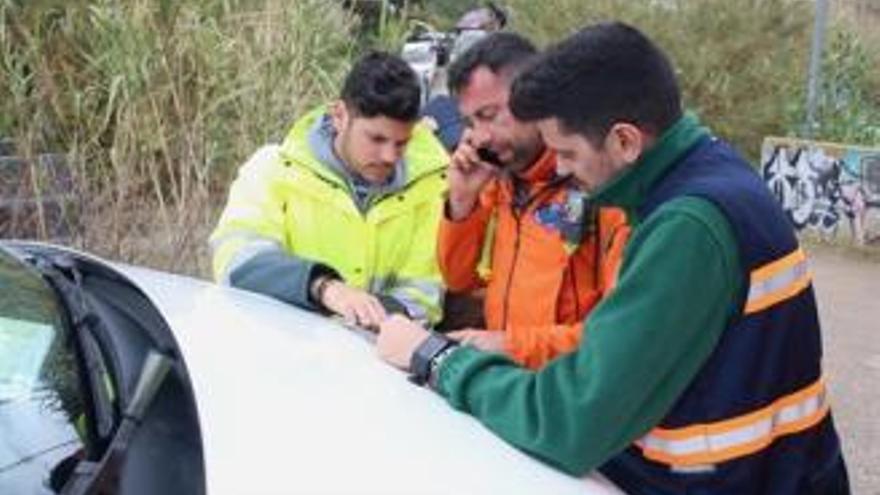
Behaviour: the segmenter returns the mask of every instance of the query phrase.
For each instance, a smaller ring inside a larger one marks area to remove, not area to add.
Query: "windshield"
[[[62,461],[83,448],[84,404],[74,354],[68,342],[61,310],[53,291],[37,273],[4,251],[0,249],[0,493],[51,493],[49,486],[54,469]]]

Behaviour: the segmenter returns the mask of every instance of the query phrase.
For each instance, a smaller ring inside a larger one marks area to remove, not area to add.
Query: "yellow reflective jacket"
[[[218,281],[228,277],[229,271],[250,255],[273,249],[330,266],[349,284],[377,295],[389,295],[405,305],[411,317],[435,323],[441,318],[442,286],[435,251],[438,228],[446,185],[444,170],[448,161],[446,152],[430,131],[420,125],[415,129],[404,156],[407,169],[406,182],[403,188],[377,199],[364,214],[358,210],[344,181],[315,158],[308,143],[308,133],[325,112],[319,108],[295,123],[281,147],[269,146],[258,151],[240,170],[219,223],[211,237],[214,275]]]

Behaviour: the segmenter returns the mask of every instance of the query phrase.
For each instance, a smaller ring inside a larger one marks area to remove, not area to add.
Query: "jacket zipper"
[[[502,314],[502,321],[501,330],[506,331],[507,329],[507,322],[509,314],[509,298],[513,280],[515,273],[521,241],[521,221],[519,213],[514,208],[513,215],[516,222],[516,233],[513,256],[504,295],[503,304],[504,310]]]
[[[537,191],[532,195],[526,198],[522,205],[518,205],[518,185],[516,177],[512,177],[513,185],[513,200],[511,205],[511,209],[516,225],[516,232],[513,255],[504,294],[501,330],[506,331],[509,314],[509,297],[517,265],[517,261],[520,249],[522,232],[521,231],[522,224],[521,219],[521,214],[527,214],[530,207],[533,204],[544,195],[555,192],[557,186],[565,183],[569,179],[566,177],[560,178],[551,182],[545,187]]]

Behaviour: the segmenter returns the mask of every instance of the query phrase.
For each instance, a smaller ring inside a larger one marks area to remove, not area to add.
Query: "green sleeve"
[[[453,352],[440,368],[439,391],[454,406],[473,415],[503,439],[529,453],[571,474],[581,475],[601,465],[656,425],[668,412],[712,352],[729,318],[737,311],[741,281],[737,249],[729,223],[714,205],[699,198],[684,198],[665,204],[636,229],[626,250],[617,288],[593,312],[585,324],[584,337],[578,350],[558,358],[536,373],[517,366],[503,356],[466,348]]]

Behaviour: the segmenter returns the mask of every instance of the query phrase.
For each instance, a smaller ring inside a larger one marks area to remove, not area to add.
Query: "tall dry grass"
[[[406,16],[417,16],[446,29],[476,1],[409,2],[402,18],[380,16],[376,25],[366,29],[336,0],[0,0],[0,136],[14,139],[17,154],[29,160],[29,170],[17,180],[38,196],[64,191],[68,238],[63,241],[113,259],[198,275],[208,274],[207,236],[213,226],[235,168],[261,143],[281,138],[294,118],[305,108],[335,95],[336,87],[351,59],[368,45],[398,50],[409,26]],[[802,129],[813,2],[804,0],[507,0],[511,26],[545,45],[590,22],[617,18],[641,27],[671,54],[679,73],[688,106],[696,110],[713,128],[754,159],[765,135],[797,135]],[[880,17],[871,0],[848,0],[832,11],[817,138],[871,145],[880,144],[880,41],[873,27]],[[63,180],[48,180],[36,157],[45,152],[65,153],[69,170],[61,174]],[[26,234],[47,237],[51,212],[38,211],[40,228]],[[0,169],[0,181],[10,181],[11,168]],[[22,235],[3,230],[3,214],[0,210],[0,235]]]
[[[0,133],[14,138],[17,154],[30,158],[43,151],[65,152],[75,188],[75,224],[70,226],[71,244],[111,258],[194,274],[207,274],[208,261],[205,240],[216,218],[230,174],[261,142],[282,137],[290,122],[304,108],[331,95],[355,48],[351,34],[355,20],[336,3],[317,0],[271,0],[40,2],[0,1],[0,94],[9,95],[0,101]]]

